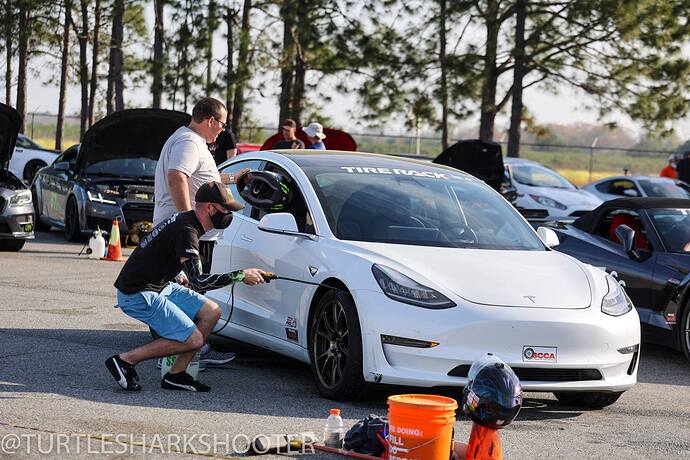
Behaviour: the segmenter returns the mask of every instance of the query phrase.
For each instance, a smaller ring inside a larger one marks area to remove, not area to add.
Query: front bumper
[[[619,317],[607,316],[594,306],[577,310],[484,306],[461,301],[456,307],[444,310],[429,310],[393,301],[380,292],[361,290],[352,293],[357,305],[362,332],[364,371],[365,380],[380,383],[428,387],[439,386],[465,386],[467,377],[457,376],[457,366],[468,365],[485,353],[493,353],[514,368],[527,368],[532,375],[551,374],[549,380],[522,380],[523,389],[531,391],[625,391],[636,383],[638,353],[623,354],[617,350],[640,344],[640,325],[636,310]],[[523,350],[528,347],[556,347],[556,362],[538,362],[525,360]],[[381,334],[439,343],[431,348],[417,348],[382,343]],[[596,370],[601,376],[595,380],[554,380],[553,375],[577,374],[576,370]]]
[[[5,239],[34,239],[34,210],[31,203],[16,207],[10,207],[8,203],[4,203],[0,210],[0,238]]]
[[[86,227],[84,231],[90,231],[94,230],[98,227],[103,230],[110,231],[113,220],[118,220],[121,233],[129,232],[130,226],[138,222],[144,221],[153,222],[153,214],[154,204],[147,202],[128,202],[124,200],[118,200],[116,205],[87,201],[85,208],[85,217]]]

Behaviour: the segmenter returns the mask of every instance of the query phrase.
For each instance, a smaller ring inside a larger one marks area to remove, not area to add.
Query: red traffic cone
[[[473,423],[472,429],[464,460],[502,460],[502,447],[499,432],[498,430],[486,427]]]
[[[108,247],[107,256],[103,258],[103,260],[118,261],[122,261],[122,250],[120,241],[119,224],[115,218],[112,223]]]

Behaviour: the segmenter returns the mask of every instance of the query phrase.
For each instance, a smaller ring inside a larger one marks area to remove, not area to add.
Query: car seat
[[[612,219],[609,232],[609,238],[614,242],[620,244],[621,242],[616,235],[616,229],[621,225],[626,225],[635,231],[634,242],[636,249],[649,250],[649,243],[646,236],[642,233],[642,226],[636,221],[634,217],[628,214],[617,214]]]

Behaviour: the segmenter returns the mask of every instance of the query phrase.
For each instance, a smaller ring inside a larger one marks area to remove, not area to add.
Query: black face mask
[[[231,224],[233,217],[232,211],[226,214],[222,213],[216,209],[216,213],[210,216],[214,229],[225,229]]]

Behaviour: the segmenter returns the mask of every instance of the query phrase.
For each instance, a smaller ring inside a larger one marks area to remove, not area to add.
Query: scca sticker
[[[533,362],[537,361],[542,362],[557,362],[557,347],[547,347],[527,346],[523,346],[523,351],[522,355],[523,359],[523,362]]]
[[[451,174],[426,171],[420,171],[408,169],[390,168],[357,167],[342,167],[340,168],[352,174],[366,174],[389,175],[396,175],[416,177],[425,177],[445,180],[462,178],[462,176],[456,176]]]

